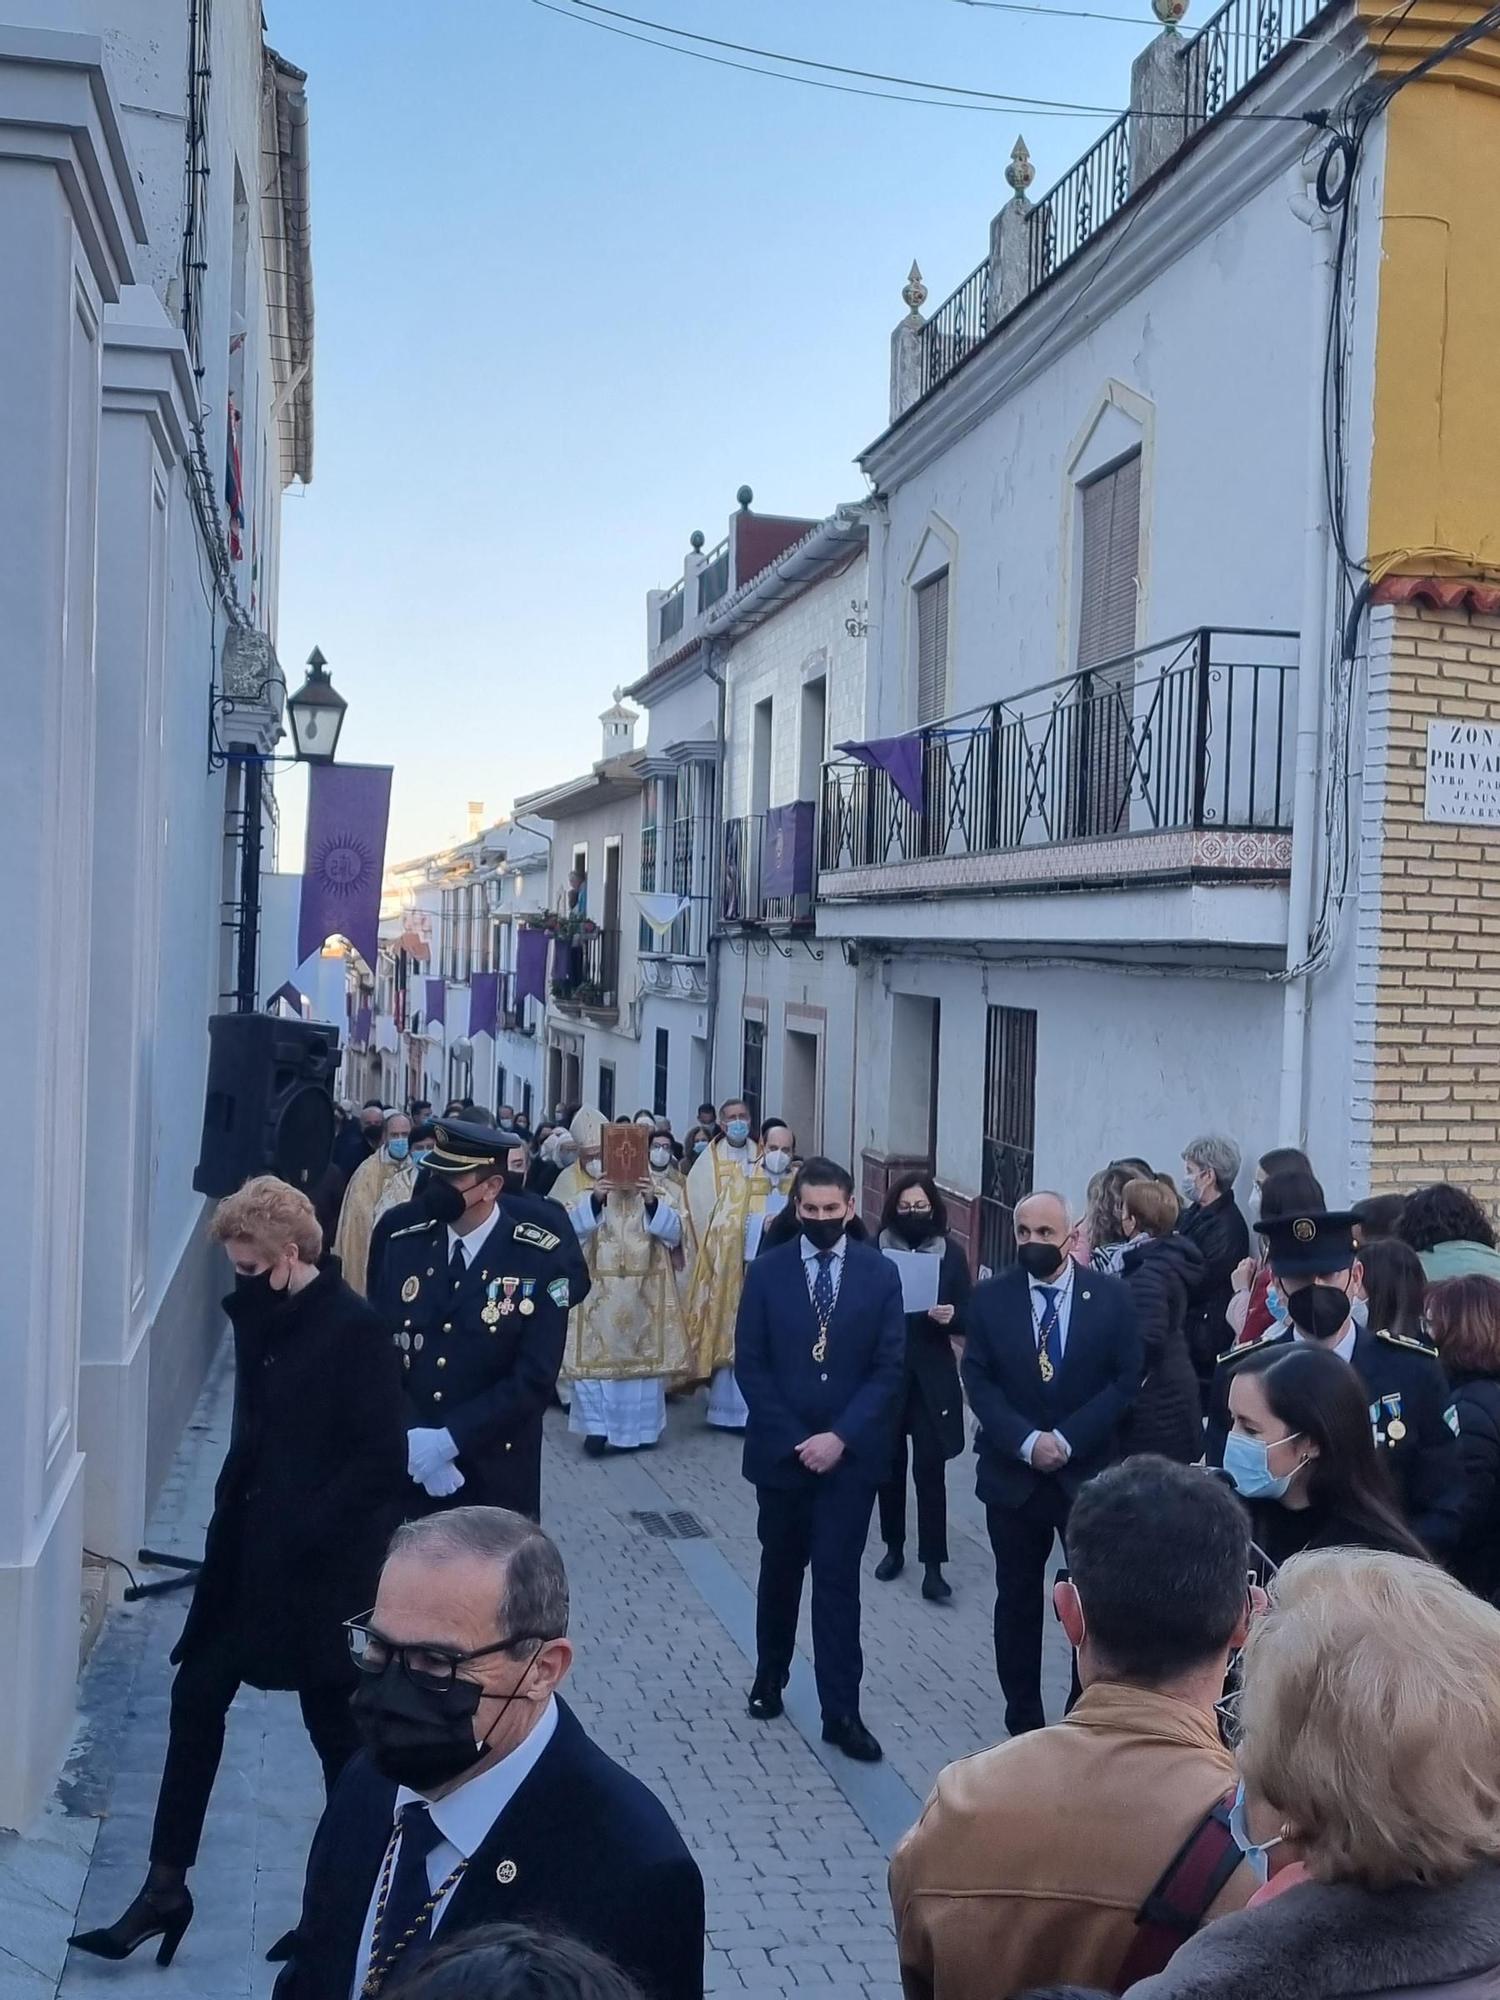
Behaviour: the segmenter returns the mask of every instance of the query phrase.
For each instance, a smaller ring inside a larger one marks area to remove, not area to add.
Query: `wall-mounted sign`
[[[1428,723],[1424,817],[1430,822],[1500,825],[1500,727],[1456,719],[1442,719]]]

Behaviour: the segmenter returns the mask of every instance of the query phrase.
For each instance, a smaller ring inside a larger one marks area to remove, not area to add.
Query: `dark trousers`
[[[891,1548],[904,1547],[906,1526],[906,1489],[909,1436],[912,1473],[916,1496],[917,1558],[923,1565],[948,1562],[945,1457],[943,1447],[919,1383],[909,1380],[901,1431],[897,1439],[891,1476],[878,1488],[880,1538]]]
[[[805,1571],[812,1569],[811,1607],[815,1676],[824,1719],[840,1719],[857,1715],[863,1664],[860,1637],[860,1568],[875,1497],[874,1486],[836,1470],[791,1488],[758,1487],[758,1531],[762,1552],[757,1598],[757,1675],[783,1683],[792,1664]]]
[[[172,1687],[168,1749],[159,1792],[150,1853],[151,1861],[186,1870],[195,1863],[211,1792],[221,1758],[228,1711],[242,1683],[236,1647],[231,1635],[215,1636],[196,1646],[180,1664]],[[298,1691],[303,1720],[322,1766],[327,1793],[358,1746],[358,1735],[350,1710],[350,1682]]]
[[[1044,1478],[1021,1505],[1013,1508],[990,1503],[986,1509],[988,1532],[994,1556],[996,1577],[995,1646],[997,1673],[1005,1700],[1005,1722],[1011,1737],[1045,1726],[1041,1673],[1046,1568],[1056,1535],[1065,1535],[1070,1497],[1052,1478]]]

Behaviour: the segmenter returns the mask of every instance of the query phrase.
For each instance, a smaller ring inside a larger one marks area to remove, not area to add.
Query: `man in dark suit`
[[[1139,1388],[1144,1357],[1130,1293],[1119,1279],[1077,1266],[1069,1253],[1076,1233],[1065,1200],[1053,1192],[1027,1195],[1014,1212],[1017,1266],[974,1290],[967,1315],[962,1381],[979,1424],[977,1492],[984,1504],[996,1568],[995,1650],[1010,1736],[1045,1726],[1041,1687],[1044,1577],[1055,1534],[1064,1534],[1071,1503],[1085,1481],[1113,1461],[1119,1423]]]
[[[505,1510],[466,1507],[427,1517],[398,1531],[383,1571],[374,1612],[349,1628],[360,1681],[353,1704],[364,1745],[336,1787],[311,1849],[301,1919],[274,2000],[339,2000],[395,1986],[431,1945],[490,1922],[514,1922],[556,1930],[592,1946],[636,1980],[649,2000],[703,2000],[704,1898],[701,1875],[662,1803],[591,1742],[557,1692],[572,1662],[566,1577],[556,1545],[530,1520]]]
[[[391,1329],[400,1354],[408,1403],[409,1516],[449,1504],[502,1506],[533,1515],[539,1514],[542,1420],[561,1366],[571,1294],[567,1250],[577,1247],[565,1217],[532,1219],[504,1189],[513,1139],[492,1127],[443,1120],[424,1166],[431,1181],[446,1183],[453,1212],[391,1231],[378,1258],[371,1302]]]
[[[735,1371],[748,1411],[742,1469],[757,1488],[762,1555],[757,1602],[757,1671],[749,1699],[750,1715],[764,1721],[780,1715],[795,1645],[804,1573],[811,1564],[814,1661],[825,1739],[860,1761],[879,1761],[883,1751],[860,1717],[860,1565],[878,1486],[890,1470],[905,1361],[905,1323],[896,1268],[877,1251],[846,1234],[854,1213],[853,1182],[843,1167],[817,1157],[804,1164],[798,1180],[798,1237],[756,1258],[747,1270],[735,1334]]]

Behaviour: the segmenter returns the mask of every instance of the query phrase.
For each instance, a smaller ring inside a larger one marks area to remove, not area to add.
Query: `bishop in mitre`
[[[688,1326],[693,1345],[695,1379],[709,1381],[708,1424],[718,1428],[742,1432],[749,1414],[734,1375],[734,1335],[746,1265],[756,1252],[760,1230],[769,1212],[784,1204],[785,1189],[791,1184],[791,1145],[778,1147],[769,1166],[753,1139],[748,1106],[741,1100],[728,1100],[720,1110],[723,1135],[700,1154],[687,1179],[687,1203],[697,1238],[697,1252],[688,1294]],[[766,1129],[790,1139],[784,1128],[775,1124]]]
[[[368,1257],[376,1215],[394,1202],[411,1200],[417,1167],[410,1157],[411,1120],[404,1114],[392,1112],[384,1120],[381,1145],[357,1167],[346,1189],[333,1248],[340,1261],[345,1281],[362,1296],[366,1293]]]
[[[589,1456],[655,1445],[666,1425],[666,1388],[688,1370],[688,1341],[673,1258],[683,1239],[683,1208],[666,1181],[649,1172],[638,1185],[616,1186],[604,1175],[601,1146],[605,1120],[588,1107],[575,1116],[571,1129],[579,1148],[578,1165],[554,1187],[554,1198],[563,1198],[593,1281],[588,1297],[570,1313],[565,1367],[572,1386],[568,1429],[583,1435]]]

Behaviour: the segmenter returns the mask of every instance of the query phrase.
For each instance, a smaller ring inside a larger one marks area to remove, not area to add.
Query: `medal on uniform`
[[[502,1277],[500,1283],[503,1295],[498,1307],[499,1313],[508,1316],[516,1310],[514,1295],[519,1285],[519,1280],[514,1277]]]
[[[1055,1372],[1053,1364],[1044,1344],[1039,1344],[1037,1351],[1040,1377],[1044,1384],[1049,1384],[1054,1380]]]
[[[534,1313],[535,1307],[532,1295],[535,1289],[536,1281],[532,1279],[522,1280],[522,1296],[518,1303],[518,1311],[524,1316],[529,1316]]]
[[[420,1286],[420,1280],[414,1275],[407,1278],[402,1287],[400,1296],[404,1303],[410,1303],[418,1297]]]
[[[1398,1444],[1403,1440],[1406,1434],[1406,1426],[1400,1418],[1395,1418],[1387,1425],[1387,1437],[1391,1443]]]
[[[497,1325],[501,1314],[501,1308],[496,1302],[499,1280],[489,1283],[487,1301],[481,1312],[481,1320],[488,1327],[492,1329]]]

